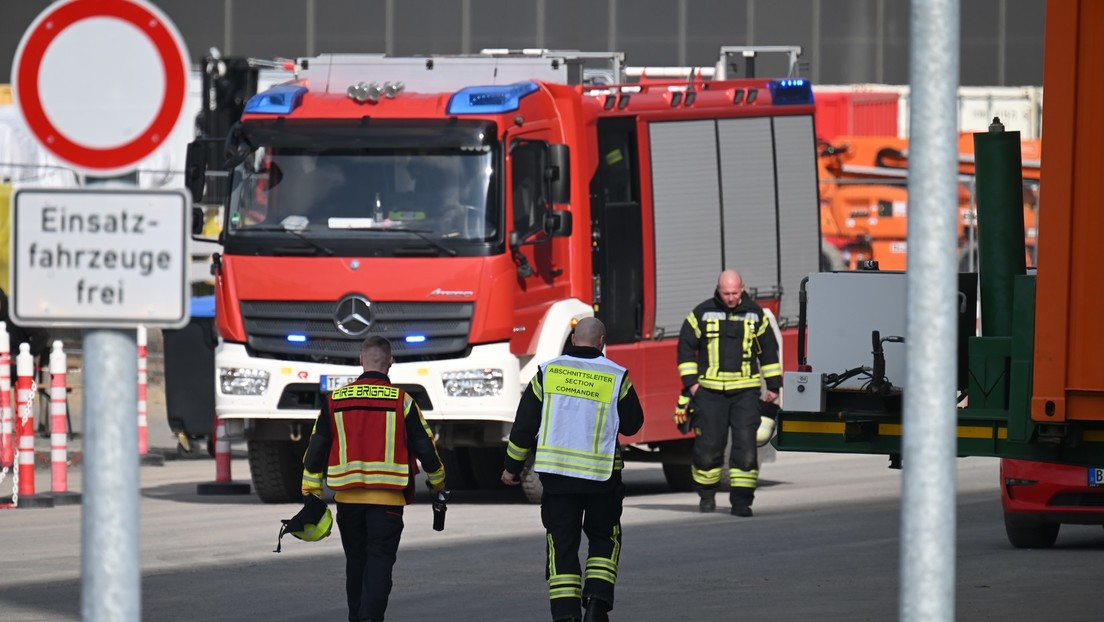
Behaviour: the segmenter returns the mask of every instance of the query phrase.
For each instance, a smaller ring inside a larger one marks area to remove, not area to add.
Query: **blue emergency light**
[[[288,342],[299,343],[303,343],[307,341],[306,335],[300,334],[289,334],[286,338]]]
[[[768,85],[771,93],[772,103],[776,105],[810,105],[814,103],[814,97],[810,81],[802,79],[771,80]]]
[[[539,88],[535,82],[522,82],[508,85],[466,87],[458,91],[450,98],[447,110],[448,114],[494,114],[514,111],[518,109],[521,99]]]
[[[426,336],[424,335],[414,334],[416,335],[409,335],[405,337],[405,343],[422,343],[426,341]]]
[[[305,87],[298,85],[277,85],[250,98],[244,109],[244,113],[267,114],[289,114],[301,104],[304,94],[309,90]]]

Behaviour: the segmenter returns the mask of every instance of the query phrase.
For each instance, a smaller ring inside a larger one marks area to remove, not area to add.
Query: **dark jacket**
[[[684,388],[697,383],[708,390],[727,391],[759,388],[761,376],[770,390],[777,391],[782,387],[782,372],[779,360],[779,345],[761,307],[745,292],[735,308],[728,309],[718,294],[700,304],[686,317],[681,328],[677,350],[678,368]]]
[[[529,452],[537,446],[537,435],[542,425],[543,399],[542,392],[533,388],[543,386],[542,372],[539,368],[537,374],[525,390],[520,401],[510,436],[510,443]],[[613,471],[609,480],[597,481],[540,472],[540,479],[546,493],[561,494],[604,492],[612,489],[621,479],[620,473],[623,465],[618,448]],[[617,402],[619,421],[619,435],[633,435],[643,426],[644,414],[637,394],[626,373],[623,381],[629,385],[628,391]],[[568,346],[563,354],[583,358],[596,358],[603,355],[597,348]],[[507,455],[504,466],[505,470],[516,475],[522,471],[526,460],[519,460]]]

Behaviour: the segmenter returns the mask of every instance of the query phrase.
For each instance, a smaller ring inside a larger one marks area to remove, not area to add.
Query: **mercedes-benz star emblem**
[[[343,333],[352,337],[361,337],[367,333],[371,325],[371,302],[362,295],[350,295],[343,298],[337,303],[334,314],[334,323],[337,329]]]

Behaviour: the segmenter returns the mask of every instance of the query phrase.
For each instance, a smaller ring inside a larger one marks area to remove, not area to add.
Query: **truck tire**
[[[694,438],[684,438],[662,443],[659,447],[663,473],[666,481],[673,492],[687,492],[695,490],[691,471],[692,455]]]
[[[474,487],[467,464],[466,456],[462,455],[462,449],[438,447],[438,453],[445,469],[446,479],[446,487],[451,490],[469,490]]]
[[[248,457],[253,487],[259,499],[266,503],[282,503],[297,502],[302,499],[301,487],[303,468],[303,456],[309,439],[303,438],[298,441],[284,440],[248,440]]]
[[[1046,522],[1009,513],[1004,513],[1004,519],[1007,536],[1010,542],[1015,548],[1026,549],[1043,549],[1052,547],[1056,540],[1060,529],[1060,523]]]
[[[466,460],[471,479],[476,489],[487,490],[501,489],[505,487],[501,480],[505,456],[505,447],[472,447],[467,449],[462,455]]]
[[[694,490],[694,483],[691,470],[691,464],[664,462],[662,466],[663,473],[667,483],[673,492],[689,492]]]

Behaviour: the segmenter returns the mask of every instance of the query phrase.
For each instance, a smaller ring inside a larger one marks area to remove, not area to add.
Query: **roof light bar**
[[[466,87],[456,92],[450,99],[447,109],[448,114],[494,114],[514,111],[518,109],[521,99],[537,90],[539,86],[533,82],[521,82],[516,84]]]
[[[250,98],[244,109],[244,113],[265,114],[288,114],[301,105],[303,97],[308,90],[306,87],[298,85],[277,85]]]
[[[773,104],[778,105],[810,105],[814,103],[814,97],[810,81],[802,79],[784,79],[769,81],[769,87]]]

